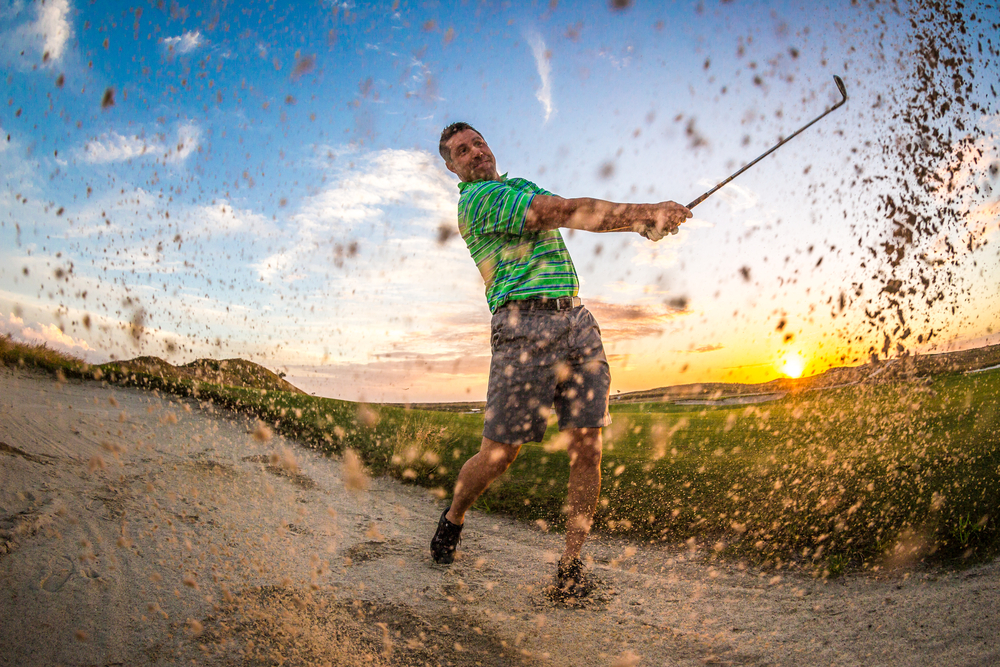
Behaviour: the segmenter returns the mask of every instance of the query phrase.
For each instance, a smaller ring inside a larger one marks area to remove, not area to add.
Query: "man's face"
[[[459,132],[445,142],[450,152],[451,160],[446,162],[447,168],[460,177],[463,182],[470,182],[482,180],[500,180],[496,168],[495,158],[484,139],[474,130],[467,129]]]

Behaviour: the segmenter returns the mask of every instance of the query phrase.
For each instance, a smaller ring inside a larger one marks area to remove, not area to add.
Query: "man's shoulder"
[[[543,192],[544,190],[535,183],[527,179],[519,177],[510,177],[505,179],[505,183],[511,187],[519,190],[533,192]]]
[[[487,180],[477,180],[479,181],[461,182],[458,185],[461,195],[463,196],[474,193],[484,191],[497,187],[501,187],[505,184],[501,181]]]
[[[504,177],[504,181],[509,185],[513,186],[530,185],[535,185],[527,179],[521,177],[511,176],[507,176],[505,173]]]

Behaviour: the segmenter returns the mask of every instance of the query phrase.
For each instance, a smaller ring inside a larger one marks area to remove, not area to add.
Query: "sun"
[[[792,378],[798,378],[802,376],[805,366],[804,360],[799,355],[793,355],[786,358],[781,368],[781,372],[787,377]]]

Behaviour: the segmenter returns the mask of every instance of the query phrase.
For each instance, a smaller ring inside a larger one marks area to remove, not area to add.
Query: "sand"
[[[912,567],[876,574],[851,574],[826,583],[798,573],[760,572],[681,545],[652,547],[598,535],[585,548],[604,587],[595,599],[577,608],[559,605],[546,598],[562,536],[500,517],[470,513],[458,561],[451,568],[434,565],[427,544],[443,504],[426,491],[383,478],[371,480],[366,490],[351,490],[342,462],[276,436],[266,441],[252,419],[189,400],[91,382],[56,383],[49,377],[4,369],[0,379],[0,665],[171,665],[175,664],[492,665],[983,665],[1000,663],[1000,565],[996,562],[959,571]]]

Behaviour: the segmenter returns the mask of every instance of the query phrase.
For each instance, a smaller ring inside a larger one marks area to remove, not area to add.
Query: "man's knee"
[[[481,450],[486,456],[489,463],[499,469],[506,470],[513,462],[516,458],[520,449],[520,445],[513,445],[497,442],[484,437]]]
[[[595,468],[600,466],[602,455],[602,442],[600,429],[576,429],[571,434],[571,438],[568,448],[568,453],[571,467]]]

